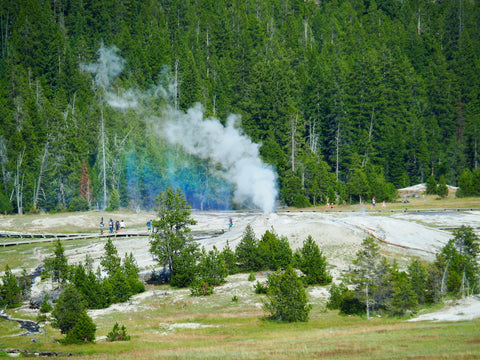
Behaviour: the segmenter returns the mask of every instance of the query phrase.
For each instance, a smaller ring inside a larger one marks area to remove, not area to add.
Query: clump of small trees
[[[94,342],[96,328],[91,318],[87,315],[86,310],[91,309],[105,308],[114,303],[127,301],[132,295],[145,291],[145,286],[139,279],[139,270],[132,253],[126,254],[122,261],[112,241],[108,239],[104,248],[104,253],[100,263],[101,267],[94,271],[92,265],[92,260],[87,256],[85,263],[69,265],[61,242],[56,242],[53,256],[45,260],[45,270],[41,277],[46,278],[50,277],[53,283],[56,283],[62,292],[51,313],[52,325],[59,328],[62,334],[67,334],[62,341],[66,343],[73,343]]]
[[[292,252],[287,237],[280,237],[272,230],[267,230],[259,241],[256,237],[251,226],[248,224],[242,238],[235,251],[236,270],[244,272],[285,269],[290,265],[295,268],[301,270],[302,274],[301,279],[304,285],[327,285],[332,281],[332,277],[329,273],[327,269],[328,264],[325,257],[311,236],[308,236],[303,243],[302,247]]]
[[[3,275],[0,280],[0,307],[5,308],[12,308],[20,306],[23,300],[28,294],[31,285],[31,281],[27,274],[25,269],[20,277],[13,274],[7,263],[5,267],[5,271]]]
[[[339,309],[342,314],[366,314],[367,318],[372,314],[403,315],[414,312],[421,306],[436,303],[447,297],[456,298],[479,292],[479,282],[480,268],[478,264],[479,248],[479,240],[470,227],[463,226],[454,232],[454,238],[450,240],[436,256],[436,260],[431,264],[425,264],[417,259],[412,260],[405,272],[399,269],[397,263],[390,264],[379,252],[379,248],[372,236],[363,241],[361,250],[357,254],[351,270],[340,285],[331,285],[328,307],[332,309]]]
[[[307,321],[310,309],[304,287],[317,284],[324,285],[330,283],[333,277],[328,273],[326,259],[312,238],[308,237],[301,248],[294,253],[291,249],[287,238],[278,236],[273,230],[267,230],[260,239],[257,239],[251,226],[247,226],[242,238],[236,249],[232,250],[228,243],[221,252],[215,247],[211,250],[199,249],[198,244],[193,241],[189,226],[196,223],[191,217],[191,211],[180,189],[169,188],[155,199],[159,219],[152,222],[156,230],[152,235],[150,242],[150,251],[160,263],[168,267],[171,276],[170,285],[180,287],[189,287],[193,296],[212,295],[214,287],[223,284],[227,275],[240,272],[275,271],[269,277],[266,284],[257,283],[256,287],[266,294],[265,310],[270,314],[268,318],[285,321]],[[300,269],[303,275],[299,278],[293,268]]]

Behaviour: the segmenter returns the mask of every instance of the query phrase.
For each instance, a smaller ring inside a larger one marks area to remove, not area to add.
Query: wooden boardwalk
[[[70,240],[93,239],[118,238],[141,237],[151,236],[149,232],[134,232],[104,233],[103,235],[90,233],[65,234],[47,233],[29,233],[7,232],[0,232],[0,239],[16,239],[12,241],[0,242],[0,247],[4,247],[28,244],[51,242],[59,240]]]
[[[50,233],[25,233],[0,231],[0,243],[0,247],[5,247],[29,244],[53,242],[59,240],[66,240],[99,239],[116,238],[147,237],[152,234],[146,231],[142,232],[134,232],[104,233],[103,235],[91,233],[64,234]],[[199,240],[215,237],[224,233],[225,231],[214,230],[210,231],[192,232],[193,240]],[[8,240],[4,242],[1,239],[16,239],[12,241]]]

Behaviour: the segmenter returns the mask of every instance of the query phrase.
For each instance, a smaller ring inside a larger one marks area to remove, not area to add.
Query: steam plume
[[[234,202],[241,204],[252,204],[261,209],[266,213],[274,211],[277,195],[276,176],[271,167],[263,163],[259,156],[259,145],[252,142],[248,136],[242,133],[238,126],[240,118],[235,115],[230,115],[224,127],[218,119],[212,117],[205,119],[201,106],[197,105],[185,113],[175,110],[164,111],[163,136],[170,144],[181,145],[186,152],[207,161],[212,165],[220,165],[221,169],[217,174],[234,185]]]
[[[169,104],[175,96],[177,84],[168,77],[168,71],[163,72],[165,86],[159,85],[144,92],[133,89],[111,91],[112,82],[123,70],[125,61],[117,54],[119,49],[114,46],[108,47],[102,45],[97,52],[98,58],[97,63],[87,64],[79,64],[82,70],[93,74],[96,87],[103,88],[105,95],[104,100],[112,107],[119,109],[134,108],[138,115],[150,121],[154,131],[172,145],[180,145],[186,152],[207,162],[214,170],[209,170],[219,177],[233,185],[233,201],[238,204],[253,205],[267,213],[275,211],[275,203],[278,193],[276,185],[276,175],[272,168],[261,161],[259,154],[259,145],[252,142],[248,136],[243,134],[239,126],[240,118],[235,115],[230,115],[225,126],[218,119],[211,117],[205,119],[202,107],[197,105],[186,112],[173,109]],[[161,112],[161,116],[151,113],[151,108],[158,108],[158,102],[162,101],[166,104]],[[152,101],[157,102],[156,106],[152,106]]]
[[[124,63],[125,63],[124,59],[118,56],[117,53],[120,50],[115,46],[107,47],[102,44],[97,52],[98,60],[96,63],[86,64],[80,64],[81,70],[92,73],[94,76],[95,85],[104,89],[108,89],[111,85],[112,81],[123,71]]]

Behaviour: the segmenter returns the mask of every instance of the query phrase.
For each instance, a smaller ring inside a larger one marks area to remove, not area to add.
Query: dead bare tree
[[[44,151],[40,168],[38,179],[36,186],[34,190],[33,207],[36,211],[38,204],[39,192],[40,192],[42,181],[44,170],[46,165],[46,161],[48,154],[49,139],[48,136],[45,145]]]
[[[8,162],[6,142],[4,138],[0,136],[0,165],[2,173],[3,187],[5,192],[7,189],[7,185],[8,179],[6,166]]]
[[[17,210],[18,215],[22,215],[23,213],[23,186],[24,174],[21,173],[21,167],[26,148],[24,146],[24,149],[20,152],[18,154],[17,158],[16,171],[14,187],[16,196]]]

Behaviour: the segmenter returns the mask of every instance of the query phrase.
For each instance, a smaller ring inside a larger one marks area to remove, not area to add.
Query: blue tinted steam
[[[116,47],[102,47],[98,50],[98,62],[81,66],[82,69],[93,74],[96,85],[104,90],[104,100],[110,106],[119,110],[134,109],[137,117],[144,120],[146,134],[144,139],[138,139],[130,150],[126,152],[126,167],[125,174],[129,203],[133,207],[153,208],[155,196],[170,186],[181,189],[192,207],[198,209],[230,209],[234,205],[260,209],[266,213],[274,212],[278,194],[277,185],[277,176],[271,167],[263,163],[259,155],[259,145],[254,143],[242,131],[239,117],[232,115],[228,118],[225,127],[218,119],[211,117],[205,119],[202,107],[198,105],[185,112],[174,109],[177,84],[172,79],[168,71],[164,72],[160,84],[146,91],[140,91],[133,89],[111,89],[112,80],[121,73],[125,61],[118,56]]]

